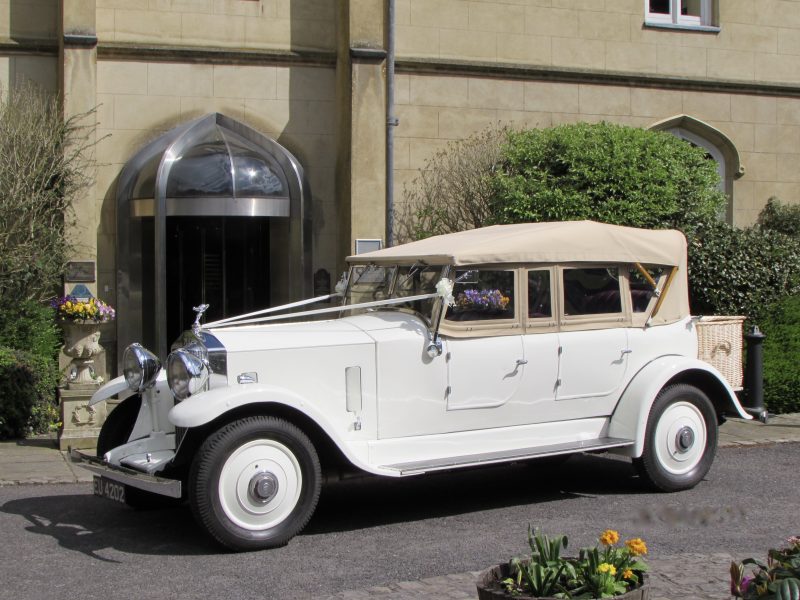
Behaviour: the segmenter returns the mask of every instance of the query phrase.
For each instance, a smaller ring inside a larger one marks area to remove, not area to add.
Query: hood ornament
[[[199,306],[193,307],[192,311],[196,312],[196,317],[194,322],[192,326],[192,331],[196,336],[199,332],[201,327],[200,321],[204,314],[210,306],[210,304],[200,304]]]

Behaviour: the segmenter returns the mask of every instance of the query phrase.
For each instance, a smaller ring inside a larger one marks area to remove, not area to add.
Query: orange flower
[[[602,544],[607,546],[611,546],[615,544],[619,541],[619,533],[611,529],[607,529],[600,535],[599,540]]]
[[[622,575],[623,579],[630,579],[632,578],[634,574],[632,570],[630,569],[625,569]]]
[[[645,543],[642,539],[638,538],[633,538],[635,539],[627,540],[625,543],[631,554],[636,555],[642,555],[647,554],[647,547]]]

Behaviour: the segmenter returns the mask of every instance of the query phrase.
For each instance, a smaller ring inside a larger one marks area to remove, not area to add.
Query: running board
[[[381,468],[397,471],[402,476],[417,475],[432,471],[437,471],[472,466],[483,465],[539,458],[556,455],[595,451],[633,445],[635,440],[606,437],[600,438],[531,448],[517,449],[479,454],[393,464]]]

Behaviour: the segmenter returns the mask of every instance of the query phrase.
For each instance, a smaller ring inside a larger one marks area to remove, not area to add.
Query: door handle
[[[630,354],[634,351],[630,349],[624,349],[621,351],[622,355]]]
[[[524,359],[517,359],[516,361],[516,365],[519,366],[528,364],[528,360]]]

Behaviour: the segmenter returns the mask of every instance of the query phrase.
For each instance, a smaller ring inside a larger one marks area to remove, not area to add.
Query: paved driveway
[[[577,457],[555,472],[516,465],[397,481],[371,479],[334,485],[324,490],[319,508],[306,530],[283,549],[245,554],[224,554],[197,529],[187,509],[137,512],[92,496],[88,484],[0,486],[0,598],[37,599],[46,593],[59,597],[92,598],[268,598],[293,599],[385,596],[394,600],[420,597],[413,589],[401,594],[398,582],[426,586],[419,581],[430,577],[436,590],[444,576],[475,571],[525,550],[525,528],[529,522],[551,533],[567,533],[573,549],[592,543],[603,528],[616,528],[626,537],[642,536],[648,543],[652,561],[664,571],[657,573],[660,597],[687,598],[686,588],[670,595],[671,579],[710,589],[704,597],[725,598],[728,557],[763,553],[789,535],[800,533],[800,514],[797,510],[797,467],[800,462],[800,444],[786,444],[721,449],[707,480],[692,490],[675,494],[654,494],[643,490],[628,461],[595,456]],[[470,597],[471,576],[453,577],[452,597]]]

